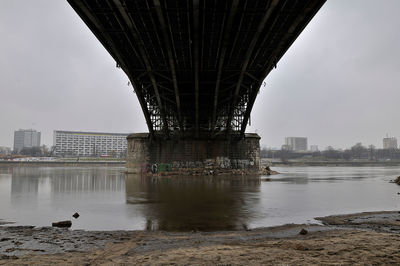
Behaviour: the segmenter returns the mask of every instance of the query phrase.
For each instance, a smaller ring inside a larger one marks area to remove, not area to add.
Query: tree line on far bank
[[[264,148],[260,150],[260,154],[261,158],[271,158],[280,159],[283,161],[291,159],[298,159],[321,160],[374,160],[400,160],[400,149],[378,149],[373,145],[369,145],[367,148],[360,143],[357,144],[348,149],[342,150],[337,150],[330,147],[323,151],[304,151],[276,150],[272,150]]]

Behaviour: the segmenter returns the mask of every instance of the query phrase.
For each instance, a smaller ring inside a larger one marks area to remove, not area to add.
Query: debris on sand
[[[75,212],[72,216],[73,217],[76,219],[80,216],[79,213]]]
[[[303,228],[304,229],[300,229],[302,230],[298,233],[301,235],[305,235],[309,232],[307,230]]]
[[[68,228],[72,226],[72,222],[70,220],[66,220],[66,221],[53,222],[52,225],[53,227]]]
[[[272,170],[271,170],[269,166],[266,166],[263,172],[267,175],[274,175],[279,174],[279,172]]]

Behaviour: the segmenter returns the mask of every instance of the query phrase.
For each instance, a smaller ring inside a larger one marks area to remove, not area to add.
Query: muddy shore
[[[285,225],[276,227],[262,228],[246,231],[202,232],[127,231],[86,231],[50,228],[36,228],[28,226],[0,226],[0,265],[29,265],[72,264],[76,265],[91,264],[183,264],[198,265],[211,264],[228,265],[295,264],[400,264],[400,212],[395,212],[375,212],[332,216],[317,218],[323,225]],[[308,230],[305,235],[298,234],[302,229]]]

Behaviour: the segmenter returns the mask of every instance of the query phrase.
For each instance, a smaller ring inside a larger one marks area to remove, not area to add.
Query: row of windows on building
[[[68,131],[54,131],[53,138],[53,144],[55,147],[55,155],[69,155],[84,156],[103,155],[108,156],[117,154],[125,153],[127,148],[127,143],[126,138],[128,134],[116,133],[104,133],[90,132]]]

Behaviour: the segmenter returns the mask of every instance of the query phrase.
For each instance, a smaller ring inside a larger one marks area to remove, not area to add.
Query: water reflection
[[[16,167],[12,168],[0,168],[0,207],[1,219],[18,222],[16,224],[41,226],[48,225],[53,221],[71,219],[71,215],[78,210],[82,215],[79,220],[74,220],[73,229],[94,229],[98,230],[126,228],[129,224],[126,219],[126,210],[120,207],[124,205],[125,191],[125,176],[123,172],[124,168],[117,168],[95,167],[91,168],[51,167]]]
[[[19,206],[23,206],[26,208],[35,208],[37,205],[37,199],[39,191],[39,179],[43,176],[42,171],[38,168],[34,168],[30,171],[26,168],[14,168],[9,170],[12,176],[11,181],[11,204],[14,208],[18,208]],[[31,172],[31,174],[27,173]]]
[[[29,178],[21,176],[16,175],[12,180],[11,185],[11,193],[12,195],[19,194],[35,194],[35,196],[38,192],[39,184],[39,179],[34,177],[33,178]]]
[[[262,182],[256,177],[232,177],[228,176],[206,177],[195,176],[163,178],[150,178],[124,174],[124,168],[110,167],[26,167],[4,168],[0,167],[0,219],[17,222],[17,225],[49,226],[53,221],[72,219],[73,223],[72,229],[107,230],[133,229],[138,230],[231,230],[292,223],[312,222],[312,217],[354,212],[398,209],[400,205],[398,193],[399,186],[388,183],[400,174],[400,167],[290,167],[276,168],[280,175],[270,176],[270,181]],[[75,220],[70,216],[77,210],[81,216]]]
[[[61,192],[71,192],[98,191],[96,192],[105,191],[123,191],[125,184],[125,182],[123,174],[115,174],[107,173],[107,171],[95,169],[91,171],[85,171],[78,173],[67,171],[60,175],[52,176],[52,184],[51,182],[52,191],[56,193]]]
[[[12,195],[25,194],[38,194],[39,186],[42,188],[50,183],[50,189],[53,194],[68,192],[91,191],[123,191],[125,186],[125,181],[124,174],[120,171],[111,170],[104,168],[88,168],[84,169],[54,168],[36,168],[23,167],[19,168],[15,168],[11,170],[12,178],[11,193]]]
[[[142,205],[141,212],[146,219],[145,230],[199,230],[203,231],[224,230],[233,230],[247,228],[248,223],[256,214],[254,207],[258,204],[259,198],[249,196],[260,190],[260,181],[258,177],[203,177],[199,176],[193,177],[188,176],[167,178],[159,178],[143,177],[135,175],[126,175],[126,200],[128,204]]]

